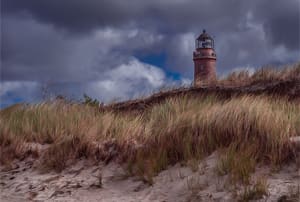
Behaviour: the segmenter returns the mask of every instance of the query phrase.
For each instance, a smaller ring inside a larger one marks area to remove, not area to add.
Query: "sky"
[[[84,93],[103,102],[119,101],[147,95],[150,93],[169,86],[180,85],[190,85],[193,79],[193,67],[192,54],[194,49],[195,39],[204,29],[214,38],[217,57],[217,73],[220,78],[232,71],[244,68],[256,69],[266,65],[272,65],[279,66],[300,61],[300,0],[157,0],[57,0],[1,0],[1,57],[0,108],[19,102],[35,103],[47,98],[62,95],[72,99],[81,99]]]

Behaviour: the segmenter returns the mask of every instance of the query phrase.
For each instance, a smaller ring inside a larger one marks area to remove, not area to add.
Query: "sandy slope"
[[[193,172],[189,167],[183,167],[178,164],[167,169],[154,178],[154,184],[151,186],[144,183],[137,177],[129,177],[123,169],[115,163],[94,165],[84,160],[78,161],[77,164],[65,170],[61,173],[42,173],[38,172],[32,159],[27,159],[21,162],[15,162],[13,170],[5,171],[1,166],[0,179],[0,197],[1,201],[25,201],[29,200],[36,201],[94,201],[117,202],[122,201],[126,202],[133,201],[224,201],[234,201],[231,189],[233,188],[227,183],[227,176],[220,177],[216,174],[215,169],[217,157],[216,152],[200,163],[198,171]],[[277,201],[281,196],[289,193],[291,188],[299,186],[300,178],[299,179],[300,170],[293,164],[283,168],[278,172],[272,172],[266,167],[257,168],[253,178],[258,177],[265,176],[268,181],[270,195],[263,201]]]

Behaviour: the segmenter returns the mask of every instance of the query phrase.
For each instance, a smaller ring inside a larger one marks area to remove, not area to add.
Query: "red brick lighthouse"
[[[214,50],[214,42],[213,38],[208,35],[204,29],[203,32],[196,40],[195,43],[195,49],[197,49],[193,52],[194,70],[194,84],[195,86],[199,86],[207,84],[213,84],[216,79],[216,54]]]

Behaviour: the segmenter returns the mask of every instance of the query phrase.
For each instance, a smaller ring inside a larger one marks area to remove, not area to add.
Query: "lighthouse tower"
[[[194,70],[194,84],[195,86],[208,85],[213,83],[216,79],[216,54],[214,50],[214,42],[213,38],[208,35],[204,29],[203,32],[196,40],[195,43],[195,49],[197,49],[193,52]]]

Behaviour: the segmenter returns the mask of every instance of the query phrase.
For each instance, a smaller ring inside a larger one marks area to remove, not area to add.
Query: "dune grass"
[[[278,98],[263,96],[245,96],[232,98],[228,100],[219,99],[216,95],[201,97],[184,97],[171,98],[140,113],[99,112],[95,108],[79,104],[70,104],[61,102],[43,103],[36,105],[19,105],[9,109],[1,110],[0,115],[0,127],[1,163],[6,163],[13,159],[24,155],[22,146],[32,142],[50,145],[40,157],[42,167],[59,171],[63,169],[73,160],[79,158],[102,159],[97,157],[108,154],[99,149],[99,145],[104,144],[112,145],[117,153],[114,157],[126,163],[130,172],[144,177],[146,181],[151,182],[152,177],[169,165],[179,162],[185,162],[191,159],[199,160],[216,150],[222,150],[228,156],[220,159],[220,172],[224,174],[230,171],[237,180],[247,181],[249,172],[252,172],[256,162],[262,162],[277,165],[294,158],[293,148],[289,141],[289,137],[300,134],[300,104],[290,102],[283,98]],[[251,162],[251,166],[242,166],[243,162]]]
[[[239,195],[238,193],[238,198],[237,196],[238,202],[247,202],[253,200],[257,200],[261,199],[265,196],[266,197],[265,201],[267,201],[267,196],[269,195],[268,190],[268,185],[267,181],[263,176],[261,179],[257,179],[253,184],[254,185],[248,185],[243,187],[243,189]]]
[[[254,72],[252,72],[246,69],[244,70],[238,71],[234,71],[230,73],[224,78],[219,80],[218,84],[222,86],[240,86],[258,84],[266,84],[272,82],[280,81],[295,80],[299,80],[300,78],[300,64],[299,62],[291,65],[286,65],[280,68],[275,69],[273,66],[266,66],[261,68]]]
[[[15,159],[23,159],[30,155],[40,160],[40,168],[60,171],[79,158],[86,158],[95,161],[104,161],[117,160],[127,165],[128,173],[140,175],[147,182],[151,184],[153,176],[170,165],[180,162],[186,163],[191,162],[196,166],[198,161],[217,150],[221,155],[216,170],[221,175],[229,175],[233,183],[241,182],[248,185],[251,173],[255,171],[256,163],[264,163],[279,166],[284,163],[295,158],[294,146],[289,140],[290,136],[300,136],[300,104],[296,101],[291,101],[284,97],[261,95],[246,95],[223,99],[214,94],[196,97],[185,95],[169,98],[160,103],[152,105],[142,111],[128,111],[124,112],[101,110],[88,104],[70,103],[60,100],[32,105],[18,104],[0,111],[0,164],[9,164]],[[240,86],[286,80],[300,80],[300,64],[296,64],[289,68],[277,70],[263,68],[252,74],[245,71],[233,73],[218,82],[219,85]],[[48,146],[41,152],[27,146],[33,143]]]

